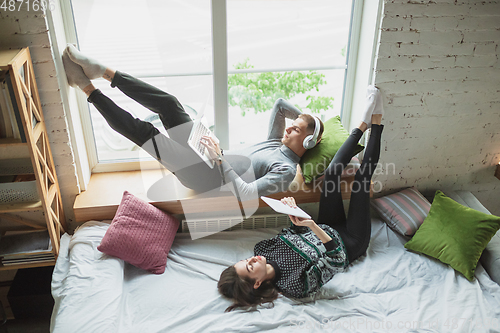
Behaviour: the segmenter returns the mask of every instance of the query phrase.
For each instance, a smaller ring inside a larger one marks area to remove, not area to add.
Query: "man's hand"
[[[203,136],[200,141],[200,143],[204,145],[207,149],[211,158],[215,160],[216,160],[221,157],[222,157],[222,153],[218,143],[210,136]]]

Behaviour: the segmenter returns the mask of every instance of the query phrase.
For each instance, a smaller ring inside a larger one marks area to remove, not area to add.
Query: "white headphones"
[[[306,149],[312,149],[316,145],[320,129],[320,125],[319,120],[317,117],[313,116],[313,117],[315,121],[315,126],[313,134],[306,137],[303,142],[303,147]]]

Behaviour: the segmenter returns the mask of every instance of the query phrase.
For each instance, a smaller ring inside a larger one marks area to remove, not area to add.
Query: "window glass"
[[[185,0],[181,1],[165,0],[101,0],[97,1],[79,0],[72,0],[73,12],[80,50],[85,54],[93,57],[107,66],[130,74],[176,96],[186,109],[193,114],[199,111],[203,104],[207,104],[205,110],[208,122],[213,124],[212,79],[212,63],[210,1],[202,0]],[[136,159],[138,155],[135,151],[138,147],[111,129],[99,112],[90,104],[89,106],[99,162]],[[151,121],[162,131],[163,127],[157,116],[123,94],[117,88],[111,89],[107,81],[99,80],[94,84],[118,105],[140,119]]]
[[[310,0],[227,0],[227,35],[229,110],[230,148],[235,149],[267,139],[269,114],[276,97],[287,98],[305,112],[316,114],[325,120],[341,112],[352,1]],[[214,125],[211,20],[211,2],[207,0],[71,0],[80,50],[113,69],[129,73],[177,97],[192,117],[203,108],[209,125]],[[99,162],[117,162],[136,159],[138,147],[113,131],[94,107],[89,105],[97,153]],[[118,105],[136,117],[152,122],[162,131],[162,126],[157,116],[127,97],[116,88],[112,89],[107,81],[99,80],[94,84]]]
[[[287,99],[299,107],[302,111],[318,115],[324,120],[340,113],[342,100],[352,1],[310,0],[251,1],[227,0],[228,64],[230,73],[241,71],[253,73],[234,74],[229,79],[229,116],[231,149],[265,140],[268,130],[267,125],[274,100],[279,97]]]

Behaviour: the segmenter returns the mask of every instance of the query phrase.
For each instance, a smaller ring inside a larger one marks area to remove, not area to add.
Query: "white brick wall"
[[[385,0],[376,70],[375,83],[383,90],[386,113],[385,120],[386,124],[381,161],[385,163],[395,162],[396,172],[378,175],[374,179],[384,184],[383,192],[389,192],[405,186],[415,186],[430,195],[436,189],[471,190],[493,214],[500,215],[500,181],[493,176],[495,167],[500,161],[500,64],[499,60],[500,26],[500,1],[422,0]]]
[[[0,48],[17,48],[29,46],[34,68],[35,75],[38,87],[48,134],[61,191],[67,224],[71,227],[71,223],[74,221],[73,204],[79,190],[73,153],[68,133],[68,127],[62,104],[49,38],[48,30],[44,14],[40,12],[27,12],[25,6],[22,6],[21,11],[8,12],[0,9]]]

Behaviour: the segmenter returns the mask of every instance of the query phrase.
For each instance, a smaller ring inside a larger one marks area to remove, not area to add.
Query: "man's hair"
[[[307,130],[309,134],[314,134],[315,124],[314,116],[307,114],[302,114],[298,116],[307,123]],[[322,121],[317,117],[316,117],[319,121],[320,127],[317,140],[317,143],[320,142],[323,134],[324,129],[324,125]]]
[[[274,305],[273,301],[277,299],[278,295],[278,292],[275,286],[269,281],[265,281],[256,289],[254,289],[255,280],[248,277],[241,277],[238,275],[234,266],[230,266],[222,272],[218,284],[218,289],[221,294],[229,299],[233,300],[233,304],[226,309],[225,312],[229,312],[238,307],[243,307],[259,305],[265,303],[270,303]]]

